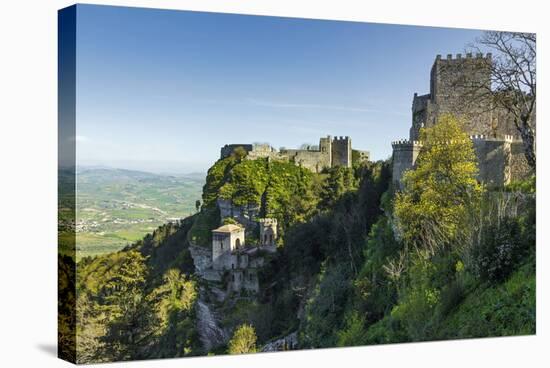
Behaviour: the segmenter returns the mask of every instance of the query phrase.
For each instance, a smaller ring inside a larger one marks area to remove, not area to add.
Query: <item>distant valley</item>
[[[162,175],[138,171],[95,167],[79,168],[77,179],[77,189],[78,193],[76,229],[77,235],[77,258],[115,251],[141,238],[162,224],[178,218],[186,217],[196,211],[195,204],[201,197],[205,174],[199,173],[176,175]]]

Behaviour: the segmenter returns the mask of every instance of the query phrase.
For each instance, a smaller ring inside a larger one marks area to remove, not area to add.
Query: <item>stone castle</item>
[[[227,272],[228,278],[227,283],[228,289],[234,292],[246,291],[256,293],[259,291],[258,271],[264,264],[264,258],[262,253],[272,253],[276,252],[277,229],[277,220],[270,218],[263,218],[258,220],[260,231],[260,240],[259,245],[248,245],[245,241],[245,228],[239,225],[229,224],[221,226],[216,229],[212,230],[212,269],[219,274],[221,279],[221,274]]]
[[[329,136],[320,138],[319,146],[312,146],[305,149],[287,149],[283,148],[278,151],[268,144],[229,144],[222,147],[220,157],[222,159],[230,156],[238,147],[242,147],[247,153],[247,158],[252,159],[265,157],[276,160],[285,160],[299,165],[317,173],[326,168],[341,166],[348,167],[352,167],[352,152],[355,151],[359,161],[368,161],[370,156],[369,151],[352,150],[351,138],[347,136],[333,137]]]
[[[524,178],[530,171],[523,153],[523,143],[514,125],[512,116],[503,109],[495,107],[491,99],[487,97],[486,91],[490,90],[491,82],[491,68],[492,57],[490,53],[484,55],[479,53],[475,55],[468,53],[463,57],[460,53],[455,56],[449,54],[445,59],[438,54],[431,69],[430,80],[430,93],[423,95],[414,94],[412,105],[412,123],[409,133],[409,139],[392,142],[393,154],[393,182],[399,186],[404,172],[413,168],[422,145],[419,139],[421,128],[436,125],[441,114],[453,114],[464,121],[466,131],[472,140],[478,161],[479,173],[479,180],[490,185],[499,186],[505,185],[512,180]]]

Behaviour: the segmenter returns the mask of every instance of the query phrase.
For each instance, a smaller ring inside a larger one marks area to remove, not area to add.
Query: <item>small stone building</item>
[[[273,218],[263,218],[258,221],[260,228],[260,247],[261,247],[269,251],[276,251],[277,229],[277,219]]]
[[[212,231],[212,265],[215,270],[223,270],[229,267],[231,263],[231,255],[234,251],[244,247],[245,236],[244,230],[241,226],[230,224],[224,225]]]

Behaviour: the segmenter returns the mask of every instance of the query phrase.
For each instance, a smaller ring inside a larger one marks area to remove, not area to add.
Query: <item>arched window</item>
[[[235,243],[236,247],[236,248],[240,248],[241,244],[240,240],[241,239],[237,238]]]

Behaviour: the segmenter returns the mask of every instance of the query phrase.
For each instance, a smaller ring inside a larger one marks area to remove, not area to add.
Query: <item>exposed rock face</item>
[[[208,305],[203,300],[202,294],[197,303],[196,309],[197,315],[197,328],[199,335],[199,337],[205,351],[209,351],[213,348],[223,345],[228,341],[228,337],[222,328],[219,328],[218,321]]]
[[[199,276],[203,278],[207,270],[212,268],[212,262],[211,251],[208,249],[194,245],[190,245],[189,249],[195,268],[195,273]]]
[[[293,350],[298,347],[298,341],[297,332],[294,332],[280,339],[278,339],[267,344],[262,347],[261,352],[271,352],[278,351]]]
[[[230,200],[226,200],[219,198],[217,201],[217,205],[219,209],[221,218],[233,218],[243,225],[248,229],[250,229],[256,226],[256,221],[260,211],[260,205],[249,204],[248,206],[234,206]]]

